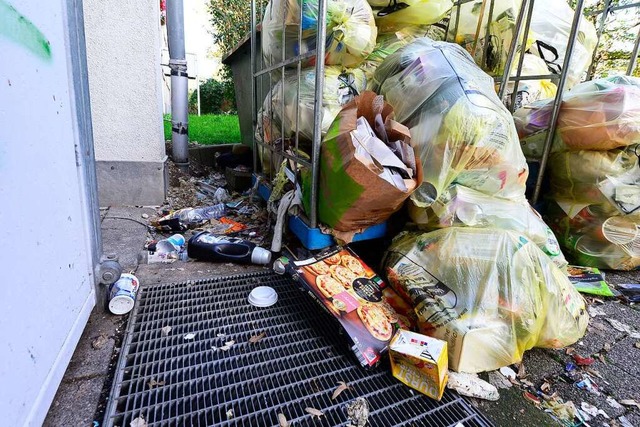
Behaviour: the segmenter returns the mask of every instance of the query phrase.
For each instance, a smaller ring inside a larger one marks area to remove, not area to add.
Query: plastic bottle
[[[189,240],[187,249],[188,257],[206,261],[216,261],[261,264],[268,264],[271,259],[271,251],[257,246],[253,243],[242,239],[224,236],[216,236],[207,231],[203,231],[195,235]]]
[[[214,219],[219,219],[225,215],[226,208],[223,202],[212,206],[196,208],[187,208],[176,212],[181,223],[186,226],[193,225],[197,225],[207,220]]]

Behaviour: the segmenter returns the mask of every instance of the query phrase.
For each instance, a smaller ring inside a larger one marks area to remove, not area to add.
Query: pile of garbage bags
[[[638,157],[640,140],[640,78],[618,76],[581,83],[566,94],[560,108],[557,130],[548,164],[549,194],[552,201],[547,213],[547,220],[565,249],[577,263],[592,267],[625,270],[640,268],[640,170]],[[539,134],[545,135],[552,107],[551,101],[533,103],[515,112],[514,118],[525,149],[535,155],[541,150]]]
[[[533,347],[557,348],[574,343],[584,334],[588,320],[584,301],[566,278],[567,265],[558,240],[525,198],[528,167],[511,114],[496,93],[493,76],[503,71],[520,3],[516,0],[496,0],[493,4],[474,2],[461,5],[461,24],[444,31],[440,21],[452,8],[449,0],[413,0],[401,3],[372,0],[366,6],[355,0],[331,0],[327,12],[327,48],[322,123],[318,218],[333,234],[346,243],[365,227],[380,223],[406,204],[411,224],[393,242],[386,254],[383,267],[391,285],[415,310],[423,333],[448,341],[450,367],[457,371],[476,372],[491,370],[520,361],[524,351]],[[312,141],[315,69],[303,67],[299,92],[297,70],[287,69],[283,81],[275,82],[258,117],[259,140],[285,147],[288,140]],[[310,35],[302,47],[287,33],[282,47],[283,21],[287,31],[313,35],[318,18],[305,12],[306,4],[290,0],[272,0],[263,21],[263,54],[267,63],[302,54],[312,48]],[[549,80],[519,85],[518,94],[504,98],[521,105],[554,95],[556,88]],[[556,60],[530,50],[524,57],[524,74],[545,74]],[[301,172],[301,204],[308,211],[310,191],[310,172]],[[532,32],[545,47],[564,34],[552,34],[532,25]],[[352,7],[354,16],[337,24],[333,15]],[[457,45],[423,36],[440,34],[455,40]],[[345,26],[369,28],[375,22],[374,31],[352,32]],[[483,43],[488,30],[490,43]]]

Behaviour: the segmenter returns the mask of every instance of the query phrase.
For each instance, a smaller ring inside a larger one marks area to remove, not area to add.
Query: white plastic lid
[[[251,257],[251,262],[255,264],[259,264],[263,265],[269,263],[271,259],[271,252],[265,248],[255,247],[252,252]]]
[[[134,299],[128,296],[124,295],[120,295],[111,299],[109,303],[109,310],[114,314],[118,315],[122,315],[127,313],[133,309],[134,303]]]
[[[273,288],[266,286],[260,286],[253,289],[250,294],[248,298],[249,303],[254,306],[259,307],[268,307],[274,305],[278,300],[278,296],[276,292]]]

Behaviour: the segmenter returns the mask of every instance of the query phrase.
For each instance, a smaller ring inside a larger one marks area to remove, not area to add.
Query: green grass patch
[[[194,115],[189,115],[189,141],[208,145],[228,143],[237,143],[241,142],[239,120],[237,115],[204,115],[200,116]],[[167,114],[164,118],[164,133],[166,141],[171,139],[171,116]]]

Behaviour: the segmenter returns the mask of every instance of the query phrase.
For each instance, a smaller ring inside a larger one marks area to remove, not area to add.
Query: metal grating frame
[[[278,426],[278,413],[283,413],[293,426],[345,426],[347,421],[346,404],[358,397],[365,397],[371,406],[368,426],[458,426],[491,426],[490,422],[461,397],[447,390],[440,403],[411,390],[393,378],[385,367],[374,370],[361,369],[330,319],[290,278],[266,272],[179,283],[143,286],[129,321],[104,422],[105,426],[128,426],[134,418],[143,415],[149,426],[167,425],[194,426]],[[247,296],[255,286],[272,286],[280,296],[277,304],[269,308],[256,308],[248,304]],[[332,401],[331,396],[339,381],[346,381],[352,386]],[[315,418],[304,411],[307,406],[324,411],[324,417]],[[236,341],[228,351],[213,350],[231,339]],[[249,338],[262,332],[267,335],[257,343],[251,345]],[[167,325],[173,329],[164,337],[161,329]],[[184,336],[193,333],[195,337],[189,340]],[[153,387],[153,380],[162,384]]]

